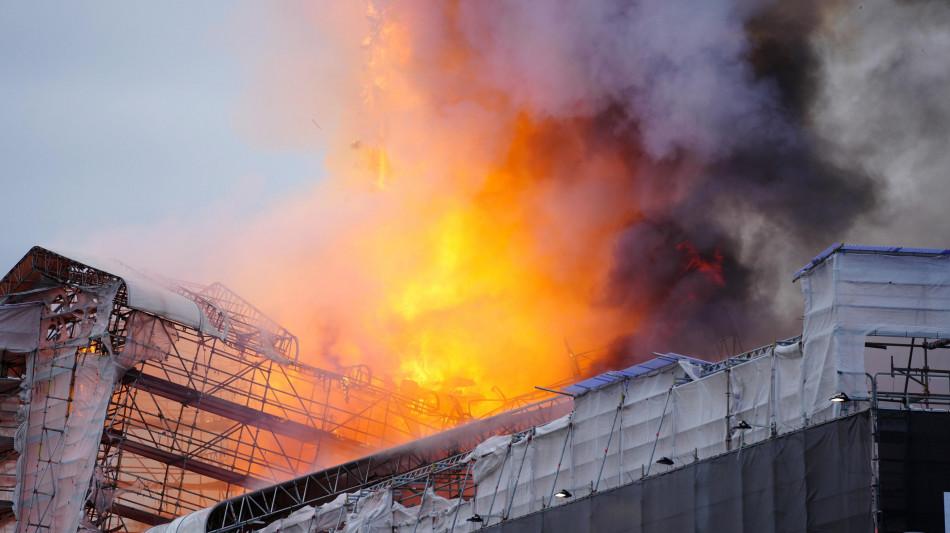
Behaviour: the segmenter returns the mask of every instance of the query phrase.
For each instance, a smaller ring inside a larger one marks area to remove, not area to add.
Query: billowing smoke
[[[823,139],[810,128],[810,112],[821,72],[812,39],[834,7],[822,2],[604,2],[463,4],[435,18],[428,13],[407,21],[408,28],[425,27],[416,40],[420,65],[443,65],[438,53],[461,49],[466,60],[464,92],[453,86],[453,106],[470,94],[496,91],[521,112],[556,129],[568,129],[584,137],[588,158],[605,151],[622,159],[622,173],[631,183],[629,196],[610,199],[625,206],[631,216],[613,235],[613,263],[602,295],[592,305],[616,306],[636,318],[623,342],[613,344],[614,357],[627,361],[642,358],[654,350],[673,350],[713,357],[738,347],[739,331],[754,343],[777,330],[769,300],[756,293],[761,276],[776,276],[777,272],[757,270],[748,255],[773,254],[775,249],[815,250],[841,236],[859,214],[875,206],[875,183],[857,168],[831,160]],[[556,165],[534,177],[539,180],[585,179],[596,184],[607,176],[584,170],[584,160]],[[450,88],[456,76],[437,67],[426,73]],[[536,158],[558,158],[559,143],[534,148]],[[779,324],[790,325],[791,312]],[[779,274],[788,277],[790,264]]]
[[[399,2],[303,9],[274,19],[291,30],[276,32],[258,69],[261,80],[237,119],[250,139],[282,147],[325,146],[327,179],[222,238],[208,262],[226,280],[302,337],[305,360],[320,365],[368,364],[380,375],[464,394],[489,394],[492,384],[512,393],[568,377],[575,370],[570,355],[587,351],[595,369],[631,364],[668,350],[713,359],[800,332],[797,288],[790,283],[791,272],[834,241],[893,236],[875,225],[897,183],[914,170],[929,172],[927,184],[945,195],[947,104],[948,51],[947,10],[942,4],[922,2],[717,1],[707,2],[601,0],[595,1]]]

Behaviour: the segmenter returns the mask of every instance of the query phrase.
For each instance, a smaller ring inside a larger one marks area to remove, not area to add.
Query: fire
[[[509,142],[506,159],[499,165],[476,167],[469,160],[452,161],[446,172],[480,173],[484,178],[480,188],[427,198],[412,197],[424,216],[417,221],[386,220],[383,227],[361,236],[362,275],[376,280],[386,289],[374,305],[377,317],[373,324],[361,325],[380,341],[382,351],[398,359],[387,371],[431,389],[451,388],[454,378],[464,378],[482,386],[475,390],[462,392],[487,395],[493,385],[515,392],[530,390],[534,384],[553,383],[573,373],[573,364],[563,345],[565,336],[580,346],[601,346],[625,322],[608,309],[595,310],[595,304],[611,265],[611,231],[633,213],[624,209],[593,218],[585,201],[571,207],[570,199],[580,193],[606,196],[629,193],[621,182],[603,190],[585,191],[575,183],[545,183],[532,177],[543,175],[529,158],[546,129],[562,126],[555,124],[534,124],[522,116],[513,117],[515,135]],[[405,186],[414,186],[413,177],[396,172],[386,193],[400,194]],[[511,372],[512,367],[532,369],[530,373]],[[598,162],[607,170],[610,161]],[[415,218],[400,211],[397,216]]]
[[[281,277],[261,283],[263,267],[250,266],[245,273],[254,277],[236,282],[301,339],[303,362],[325,367],[369,364],[375,375],[411,391],[417,386],[466,398],[519,394],[575,376],[578,368],[566,343],[582,354],[637,332],[648,306],[617,305],[609,290],[619,233],[643,217],[643,209],[658,195],[676,196],[677,188],[641,191],[629,137],[612,127],[610,113],[592,117],[586,104],[577,103],[577,112],[557,117],[537,111],[530,95],[509,95],[481,79],[488,75],[476,52],[449,22],[444,34],[430,34],[421,16],[454,20],[455,6],[424,13],[392,6],[380,11],[371,7],[357,22],[322,29],[338,38],[342,49],[356,50],[353,27],[364,31],[348,93],[326,101],[323,117],[344,103],[337,128],[328,127],[327,179],[316,185],[313,192],[258,220],[245,241],[268,244],[254,254],[281,258]],[[696,257],[693,267],[716,276],[714,265]],[[285,244],[278,235],[299,235],[303,226],[310,237]],[[542,98],[545,87],[526,87]]]
[[[711,260],[705,260],[693,244],[688,241],[682,241],[675,249],[686,254],[687,263],[684,269],[685,273],[696,271],[702,273],[714,284],[720,286],[725,286],[725,281],[723,275],[723,256],[720,249],[716,247]]]

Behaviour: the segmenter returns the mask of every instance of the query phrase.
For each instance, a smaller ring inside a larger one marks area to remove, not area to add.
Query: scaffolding
[[[489,439],[466,453],[444,451],[430,463],[369,485],[356,484],[341,494],[339,481],[352,475],[349,464],[320,473],[320,479],[300,478],[272,490],[254,493],[254,500],[240,498],[223,502],[178,531],[212,531],[216,533],[254,530],[296,532],[304,522],[308,531],[357,530],[363,525],[397,531],[471,531],[565,504],[567,500],[584,498],[728,454],[739,454],[751,446],[792,435],[869,410],[872,431],[867,492],[873,500],[867,518],[879,526],[883,512],[882,499],[901,500],[881,487],[899,487],[899,482],[881,483],[887,477],[898,479],[893,452],[882,460],[880,417],[903,413],[941,414],[950,411],[950,321],[950,251],[887,249],[835,246],[801,272],[806,301],[803,334],[713,363],[668,353],[625,370],[608,372],[565,388],[563,392],[575,395],[571,417]],[[318,481],[331,489],[314,498],[294,498]],[[432,448],[423,440],[415,449]]]
[[[0,506],[0,524],[16,523],[16,530],[75,531],[79,525],[105,531],[136,531],[288,479],[453,427],[472,418],[468,410],[449,397],[423,390],[410,397],[375,379],[364,365],[328,371],[299,362],[297,338],[221,284],[203,286],[139,274],[120,263],[75,259],[35,246],[0,282]]]
[[[566,388],[579,395],[572,416],[553,421],[548,417],[535,417],[546,422],[488,438],[464,451],[432,445],[433,436],[402,449],[428,455],[432,460],[415,468],[392,468],[392,475],[358,476],[370,471],[368,462],[353,462],[218,504],[193,524],[177,530],[216,533],[259,530],[278,532],[353,530],[354,523],[397,531],[473,531],[631,484],[642,483],[672,471],[719,458],[774,439],[782,439],[865,411],[870,413],[871,464],[867,492],[872,499],[868,520],[880,524],[883,498],[901,496],[896,478],[901,469],[883,465],[878,448],[882,439],[878,424],[882,415],[893,419],[897,412],[947,413],[950,409],[950,343],[945,339],[900,338],[869,335],[865,343],[865,394],[825,399],[829,406],[837,406],[830,419],[807,423],[799,411],[793,424],[768,424],[783,412],[779,404],[800,404],[800,395],[790,403],[783,382],[796,382],[801,376],[775,365],[801,365],[801,339],[796,337],[758,348],[713,364],[670,353],[628,369],[606,373]],[[695,402],[669,403],[671,395],[691,399],[695,390],[703,390],[706,401],[722,405],[709,411]],[[704,434],[705,445],[677,445],[674,439],[685,439],[695,428]],[[737,400],[729,378],[745,385],[746,398]],[[698,427],[682,424],[702,411]],[[892,426],[884,440],[904,437]],[[380,455],[373,458],[379,466],[396,456]],[[346,483],[353,476],[360,477],[361,483]],[[715,432],[705,432],[703,426],[716,426]],[[695,380],[686,369],[699,370]]]
[[[429,488],[439,494],[461,491],[465,494],[470,494],[471,486],[456,478],[463,473],[465,467],[459,467],[458,455],[466,452],[492,435],[521,432],[569,413],[574,406],[571,398],[559,395],[489,417],[410,443],[223,501],[208,510],[206,530],[221,533],[247,529],[247,524],[265,522],[284,516],[305,506],[324,505],[342,495],[388,483],[405,488],[403,492],[397,492],[397,500],[408,506],[417,504],[425,488],[418,485],[434,482]],[[438,479],[430,480],[428,476],[438,472]]]

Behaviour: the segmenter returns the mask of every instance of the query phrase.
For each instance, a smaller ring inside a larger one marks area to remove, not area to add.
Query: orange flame
[[[476,82],[477,67],[464,46],[458,44],[436,52],[437,64],[420,64],[416,53],[423,44],[400,12],[377,12],[371,7],[362,26],[370,35],[358,44],[364,59],[356,99],[327,102],[330,107],[346,102],[325,163],[332,177],[318,184],[313,193],[258,221],[246,242],[265,242],[266,257],[282,257],[281,278],[261,284],[263,266],[248,265],[241,287],[252,287],[249,296],[301,337],[302,360],[321,367],[368,363],[376,375],[466,397],[492,396],[494,387],[515,395],[574,375],[576,368],[564,340],[581,352],[601,347],[636,328],[636,318],[604,303],[616,232],[640,216],[626,153],[609,141],[597,145],[592,119],[556,119],[538,116],[510,97]],[[280,235],[299,234],[304,226],[312,238],[280,248]],[[350,31],[336,30],[342,42],[353,38]]]

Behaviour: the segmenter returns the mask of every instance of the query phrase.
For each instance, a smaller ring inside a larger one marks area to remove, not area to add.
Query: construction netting
[[[577,396],[572,414],[522,433],[490,437],[463,458],[475,488],[474,497],[448,498],[429,489],[413,508],[404,506],[393,496],[399,485],[390,482],[373,489],[344,494],[328,505],[304,508],[259,530],[263,533],[310,531],[395,531],[404,532],[469,531],[562,504],[590,494],[614,488],[802,427],[801,388],[801,352],[796,341],[786,346],[777,346],[750,360],[717,369],[696,367],[689,361],[671,362],[648,374],[622,379]],[[154,528],[152,533],[203,533],[203,523],[190,530],[184,523]]]
[[[603,380],[604,384],[577,395],[573,414],[522,433],[492,437],[460,459],[475,488],[455,492],[429,487],[407,499],[393,480],[373,489],[343,495],[324,505],[299,509],[275,522],[258,524],[265,533],[308,531],[469,531],[555,506],[712,457],[839,416],[842,406],[829,401],[837,392],[864,400],[869,396],[865,347],[869,336],[915,337],[950,339],[950,258],[945,254],[895,255],[842,251],[813,264],[801,278],[805,307],[803,338],[715,364],[677,356],[668,357],[634,376],[620,372]],[[12,437],[19,456],[12,499],[17,517],[17,532],[40,528],[71,533],[81,526],[88,505],[109,507],[112,496],[97,488],[95,465],[107,410],[118,376],[142,360],[165,357],[178,342],[152,313],[137,313],[129,323],[124,350],[114,350],[106,330],[120,280],[86,289],[42,286],[21,295],[17,304],[0,306],[0,351],[22,354],[26,361],[19,392],[22,405],[17,413],[4,414],[3,437]],[[201,307],[161,288],[129,285],[129,301],[173,315],[202,331],[218,336],[227,326],[211,326]],[[154,529],[170,532],[205,532],[206,509]]]
[[[52,531],[75,531],[82,522],[85,498],[76,496],[88,494],[106,410],[114,387],[115,367],[107,332],[112,301],[120,284],[112,283],[92,290],[78,291],[54,288],[37,292],[29,298],[37,313],[31,329],[36,332],[30,347],[26,345],[27,336],[3,334],[0,338],[0,347],[6,350],[25,351],[26,371],[21,384],[21,406],[16,418],[20,423],[14,437],[14,448],[19,454],[16,470],[17,482],[12,503],[17,518],[16,531],[34,531],[42,527]]]
[[[714,365],[672,354],[632,376],[623,372],[602,375],[598,386],[576,396],[573,414],[522,434],[491,437],[467,456],[476,490],[473,497],[446,499],[433,493],[417,510],[407,509],[393,498],[392,487],[347,495],[347,502],[325,510],[327,506],[311,508],[313,521],[335,514],[338,520],[325,530],[363,531],[388,530],[411,531],[464,531],[522,516],[710,458],[837,417],[847,409],[862,409],[870,398],[865,351],[869,336],[950,338],[950,256],[936,253],[886,254],[845,248],[813,262],[800,278],[805,299],[804,331],[800,341],[786,342]],[[839,392],[855,400],[850,405],[829,401]],[[267,533],[285,530],[276,522],[267,526]],[[453,521],[447,526],[444,517],[451,515]]]
[[[804,355],[803,396],[805,415],[811,424],[837,416],[840,407],[828,402],[828,398],[839,392],[855,397],[868,397],[867,367],[865,363],[865,345],[870,335],[909,338],[950,338],[950,254],[919,254],[879,253],[859,248],[852,250],[844,249],[831,255],[805,272],[800,278],[805,306],[803,333]]]

